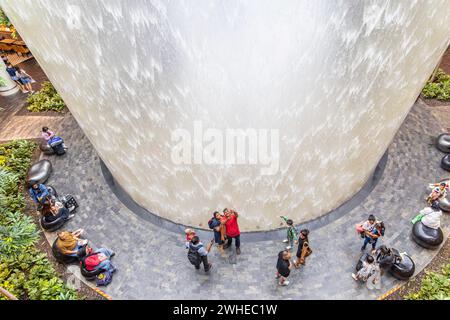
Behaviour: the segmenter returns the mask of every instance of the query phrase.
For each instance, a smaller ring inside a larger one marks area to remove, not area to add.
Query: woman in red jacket
[[[232,244],[233,237],[235,239],[236,253],[237,254],[239,255],[241,253],[240,248],[240,232],[237,220],[238,216],[238,214],[236,211],[225,208],[223,211],[225,215],[226,219],[224,222],[226,229],[227,242],[224,246],[223,249],[225,249],[229,248]]]

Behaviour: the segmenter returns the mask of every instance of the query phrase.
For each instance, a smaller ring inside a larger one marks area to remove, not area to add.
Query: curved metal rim
[[[159,216],[136,203],[120,185],[114,178],[112,174],[104,163],[102,159],[99,158],[101,170],[106,182],[113,193],[128,209],[139,217],[157,226],[176,233],[183,233],[186,228],[192,228],[196,230],[200,238],[208,238],[212,237],[212,231],[197,227],[177,223],[163,217]],[[312,230],[318,229],[345,215],[358,205],[363,202],[379,182],[382,176],[388,160],[388,151],[386,151],[379,162],[371,176],[361,189],[357,192],[348,200],[335,209],[316,218],[298,224],[298,226]],[[250,242],[257,241],[276,240],[285,237],[286,228],[282,227],[269,230],[241,232],[241,239]]]

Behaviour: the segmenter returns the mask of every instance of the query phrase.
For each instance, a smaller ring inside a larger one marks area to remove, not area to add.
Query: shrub
[[[31,218],[24,213],[25,201],[22,187],[27,170],[30,164],[33,151],[36,146],[34,143],[22,140],[19,140],[0,145],[0,257],[0,286],[4,288],[20,299],[35,299],[52,300],[75,299],[79,298],[76,291],[67,287],[62,280],[58,278],[54,269],[45,254],[41,253],[35,246],[38,236],[38,228]],[[7,299],[0,295],[0,300]]]
[[[437,99],[443,101],[450,101],[450,75],[446,74],[443,70],[439,69],[437,73],[433,82],[428,81],[424,88],[423,87],[422,93],[425,98],[432,99]]]
[[[442,269],[440,273],[432,272],[427,273],[427,274],[422,281],[419,291],[413,293],[406,296],[405,299],[410,300],[450,300],[450,259],[443,269]]]
[[[51,83],[47,81],[42,83],[41,89],[28,97],[27,101],[28,105],[27,110],[34,112],[39,112],[52,110],[55,111],[60,112],[65,108],[65,104],[61,97]]]

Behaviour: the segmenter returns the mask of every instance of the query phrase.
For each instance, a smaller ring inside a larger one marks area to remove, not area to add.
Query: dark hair
[[[306,238],[309,234],[309,230],[307,229],[303,229],[299,232],[302,233]]]
[[[224,214],[227,210],[228,212],[228,208],[224,208],[223,211]]]
[[[432,209],[436,211],[439,210],[440,210],[439,203],[440,202],[436,200],[432,202],[431,207]]]
[[[369,263],[373,263],[374,262],[374,258],[370,255],[368,255],[366,259],[367,262]]]
[[[384,254],[388,253],[389,251],[389,250],[386,245],[381,245],[379,248],[380,251]]]
[[[369,222],[371,220],[375,221],[376,219],[374,215],[372,214],[370,214],[368,218]]]
[[[42,131],[45,132],[47,132],[49,128],[45,126],[43,128],[42,126]]]
[[[214,211],[213,214],[213,218],[215,218],[216,214],[220,214],[219,213],[218,211]]]
[[[33,186],[38,184],[38,181],[34,180],[30,180],[29,182],[28,180],[28,184],[29,188],[32,188]]]
[[[286,219],[286,223],[291,226],[292,224],[293,226],[293,220],[292,219],[288,219],[287,221]]]
[[[195,245],[199,243],[199,241],[200,241],[198,236],[194,236],[191,240],[191,242]]]

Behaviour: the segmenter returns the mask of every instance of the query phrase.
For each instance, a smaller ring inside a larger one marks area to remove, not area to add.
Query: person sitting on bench
[[[60,203],[49,200],[43,204],[41,211],[41,213],[44,217],[46,222],[50,223],[51,222],[55,221],[61,218],[65,218],[65,220],[71,219],[74,215],[75,214],[70,214],[69,210]]]
[[[77,257],[80,249],[87,244],[88,240],[79,238],[84,231],[83,229],[79,229],[73,232],[67,231],[58,232],[57,237],[56,246],[61,253],[68,256]]]
[[[111,263],[111,259],[115,254],[114,252],[108,249],[104,248],[100,248],[95,250],[91,247],[86,247],[86,258],[84,259],[84,263],[87,271],[92,271],[101,269],[101,270],[113,272],[117,270]]]
[[[48,202],[51,197],[51,196],[48,189],[47,188],[44,184],[39,183],[32,181],[34,182],[30,182],[31,187],[29,189],[29,194],[30,196],[37,205],[37,210],[41,210],[43,205]]]

